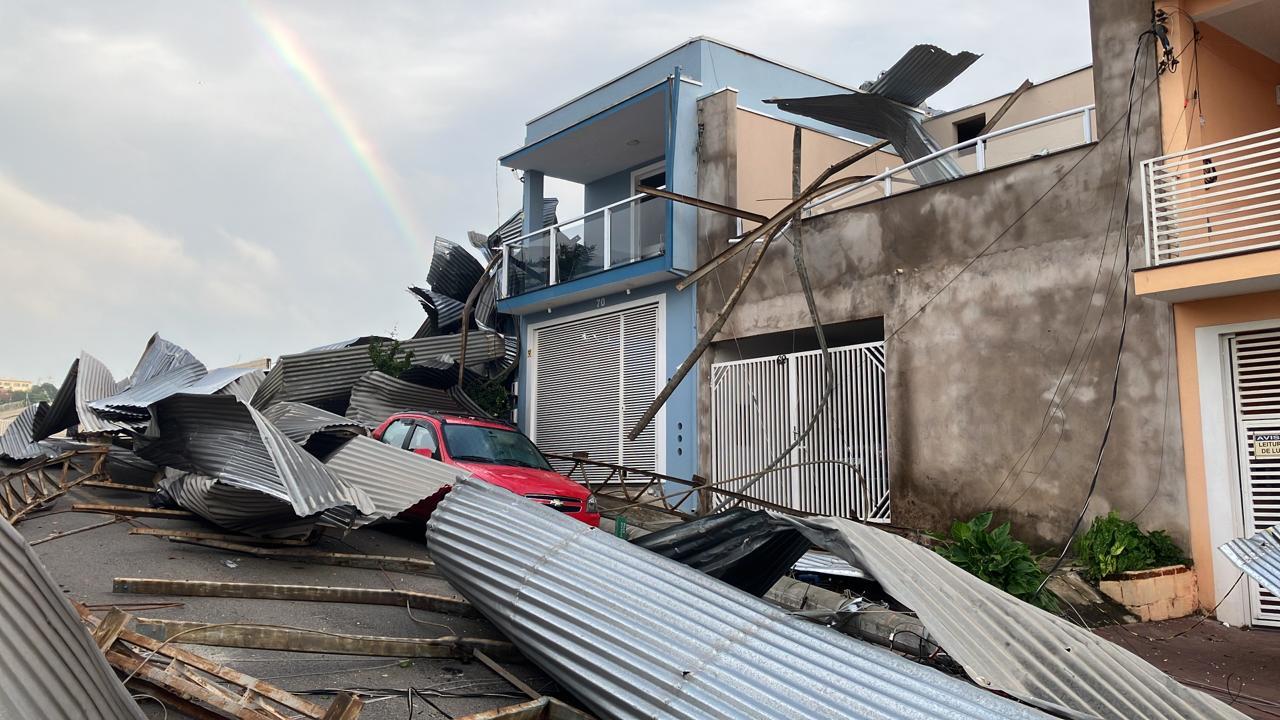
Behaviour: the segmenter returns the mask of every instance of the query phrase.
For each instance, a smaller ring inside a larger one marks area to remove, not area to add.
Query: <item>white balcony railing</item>
[[[1149,266],[1204,259],[1246,251],[1280,246],[1280,127],[1147,160],[1141,166],[1147,257]]]
[[[929,163],[946,163],[950,173],[961,177],[1092,142],[1096,135],[1094,105],[1088,105],[1039,118],[994,131],[943,149],[815,199],[803,208],[806,216],[857,205],[894,194],[916,189],[922,186],[912,171]]]
[[[667,211],[670,201],[643,194],[638,194],[564,222],[513,239],[502,246],[501,294],[505,299],[664,254],[667,230]]]

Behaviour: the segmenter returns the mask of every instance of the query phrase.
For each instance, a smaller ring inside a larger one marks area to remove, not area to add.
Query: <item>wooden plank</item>
[[[80,512],[92,512],[130,516],[153,517],[181,519],[195,519],[200,517],[196,514],[183,510],[175,510],[142,506],[83,503],[73,503],[71,509]]]
[[[537,700],[543,696],[521,680],[485,654],[484,652],[478,650],[473,653],[475,658],[514,687],[527,695],[532,699]]]
[[[110,649],[105,654],[109,663],[118,670],[156,685],[186,701],[205,705],[227,717],[239,720],[270,720],[272,719],[252,708],[245,707],[230,701],[224,696],[216,695],[188,679],[169,672],[144,662],[139,658],[128,655],[118,650]]]
[[[301,548],[264,548],[238,543],[213,540],[178,538],[170,538],[176,542],[179,542],[247,554],[260,558],[287,561],[299,561],[331,565],[378,569],[400,572],[418,572],[435,574],[435,563],[429,560],[408,557],[330,552]]]
[[[81,486],[105,488],[124,491],[151,494],[157,490],[153,487],[125,484],[110,481],[92,480],[88,480],[81,483]]]
[[[136,631],[153,639],[164,640],[182,633],[175,642],[226,647],[291,651],[296,652],[410,658],[467,658],[477,650],[509,661],[520,662],[525,659],[512,644],[504,641],[445,636],[434,638],[407,638],[322,632],[289,627],[247,626],[210,627],[208,623],[152,618],[136,618]]]
[[[256,583],[247,583],[145,578],[114,578],[112,592],[154,595],[239,598],[402,606],[469,617],[478,617],[477,611],[464,598],[401,590]]]
[[[363,706],[363,701],[355,695],[348,693],[344,693],[337,696],[322,720],[355,720],[359,715]]]
[[[99,649],[105,651],[115,643],[121,631],[131,618],[129,614],[117,608],[113,608],[106,615],[93,632],[93,638]]]
[[[162,641],[157,641],[124,627],[119,634],[119,640],[168,658],[179,661],[263,696],[288,708],[313,718],[319,718],[324,712],[323,708],[263,681]],[[82,604],[74,603],[77,611],[90,628],[96,627],[101,621],[90,613]]]
[[[216,533],[194,530],[155,528],[131,528],[130,534],[137,535],[147,535],[165,538],[177,538],[197,540],[208,540],[226,542],[251,543],[267,545],[300,546],[307,546],[313,544],[312,540],[304,538],[300,539],[259,538],[253,536]]]
[[[1020,85],[1005,101],[996,112],[978,133],[979,136],[985,135],[993,131],[996,125],[1023,94],[1034,85],[1029,79],[1025,79]]]

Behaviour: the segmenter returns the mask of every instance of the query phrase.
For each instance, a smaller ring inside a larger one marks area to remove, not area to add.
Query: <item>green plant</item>
[[[478,405],[490,415],[497,418],[503,418],[508,416],[512,408],[510,394],[502,383],[496,380],[484,380],[482,381],[465,383],[463,388],[465,393]]]
[[[400,358],[401,345],[400,341],[393,338],[385,346],[382,340],[372,340],[368,346],[368,353],[375,369],[393,377],[399,378],[402,374],[412,367],[413,352],[406,350]]]
[[[1095,581],[1116,573],[1190,563],[1184,553],[1163,530],[1145,533],[1132,521],[1122,519],[1113,510],[1109,515],[1096,517],[1090,528],[1079,540],[1076,551],[1078,559],[1087,569],[1089,577]]]
[[[989,510],[966,522],[957,521],[952,524],[949,536],[933,536],[942,543],[935,548],[938,553],[962,569],[990,584],[1020,599],[1052,612],[1057,612],[1057,600],[1050,591],[1035,592],[1046,577],[1027,545],[1011,537],[1009,522],[988,531],[993,515]]]

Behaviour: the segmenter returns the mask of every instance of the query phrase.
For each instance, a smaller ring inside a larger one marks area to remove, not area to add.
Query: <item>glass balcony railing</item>
[[[671,201],[639,193],[625,200],[594,210],[581,216],[512,240],[503,245],[502,297],[511,297],[595,274],[617,267],[664,254],[668,227],[666,211]]]

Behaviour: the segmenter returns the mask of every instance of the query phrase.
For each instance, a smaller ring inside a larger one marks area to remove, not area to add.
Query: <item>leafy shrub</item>
[[[1077,546],[1077,558],[1087,567],[1089,577],[1095,581],[1112,574],[1189,563],[1184,553],[1163,530],[1145,534],[1134,522],[1122,519],[1113,511],[1107,515],[1095,518],[1089,530],[1081,537]]]
[[[393,377],[398,377],[412,367],[413,351],[405,351],[402,357],[397,358],[401,350],[400,340],[392,339],[384,346],[383,340],[372,340],[368,346],[369,356],[375,369]]]
[[[1036,591],[1045,578],[1045,574],[1039,566],[1027,545],[1011,537],[1009,522],[988,531],[993,514],[989,511],[980,514],[967,522],[958,521],[952,524],[949,537],[935,536],[941,543],[935,550],[954,564],[986,582],[1020,599],[1052,612],[1057,612],[1057,600],[1047,589],[1036,596]]]

